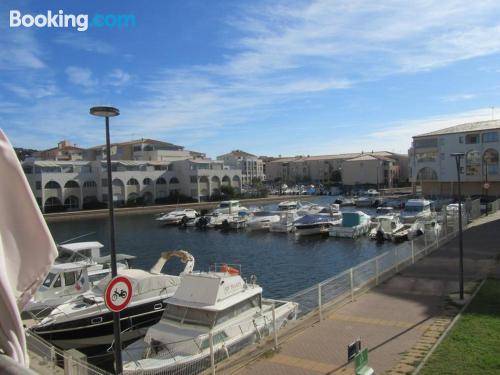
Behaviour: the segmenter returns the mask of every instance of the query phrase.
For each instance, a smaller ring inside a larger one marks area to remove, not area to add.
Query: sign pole
[[[107,161],[108,197],[110,241],[111,265],[113,278],[117,276],[116,252],[115,241],[115,222],[114,217],[113,196],[112,173],[111,166],[110,143],[109,121],[109,117],[105,116],[106,124],[106,151]],[[115,362],[115,374],[121,374],[123,370],[121,347],[121,337],[120,316],[120,312],[113,312],[114,340]]]

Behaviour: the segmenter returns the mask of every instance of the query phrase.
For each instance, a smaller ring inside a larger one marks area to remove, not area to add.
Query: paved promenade
[[[444,246],[380,285],[333,312],[325,315],[323,320],[302,331],[281,344],[279,352],[266,358],[262,358],[237,371],[238,375],[255,374],[279,374],[288,375],[311,374],[355,374],[351,364],[346,363],[346,346],[360,336],[363,347],[369,348],[369,363],[377,373],[402,374],[410,373],[439,337],[458,310],[448,302],[447,297],[450,293],[458,291],[458,237]],[[464,263],[466,290],[471,289],[491,271],[497,271],[496,259],[500,253],[500,211],[495,214],[480,218],[464,234]]]

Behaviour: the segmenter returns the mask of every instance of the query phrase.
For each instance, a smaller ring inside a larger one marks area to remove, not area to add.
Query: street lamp
[[[107,172],[108,201],[109,219],[109,226],[110,230],[109,235],[111,259],[111,265],[112,277],[117,277],[116,249],[115,244],[115,226],[113,200],[112,174],[111,167],[110,139],[109,124],[109,118],[112,117],[118,116],[120,113],[118,109],[113,107],[99,106],[90,108],[90,114],[96,116],[105,118],[106,142]],[[120,316],[120,312],[113,312],[115,351],[115,372],[120,375],[123,371],[122,365],[121,344],[121,339]]]
[[[457,173],[458,183],[458,205],[459,211],[458,209],[459,221],[459,280],[460,296],[460,300],[464,300],[464,291],[463,268],[463,243],[462,220],[462,203],[461,190],[460,167],[460,162],[461,158],[466,154],[463,153],[453,153],[449,155],[454,157],[456,162]]]
[[[486,154],[487,153],[483,154],[483,163],[485,174],[485,181],[483,186],[485,194],[486,202],[486,215],[488,215],[488,191],[489,187],[488,178],[488,164],[489,160],[486,158]]]

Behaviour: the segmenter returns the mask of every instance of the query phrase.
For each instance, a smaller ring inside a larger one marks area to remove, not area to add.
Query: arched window
[[[157,179],[156,182],[157,185],[164,185],[166,184],[166,180],[163,178],[161,177]]]
[[[136,180],[138,179],[132,178],[128,180],[127,185],[131,186],[135,186],[139,185],[139,182]]]
[[[485,171],[488,175],[498,175],[499,161],[499,152],[494,149],[488,149],[484,152],[483,156],[483,160]]]
[[[204,176],[201,176],[199,182],[202,183],[207,183],[209,182],[208,177]]]
[[[218,176],[213,176],[211,180],[213,184],[214,183],[220,185],[220,180]]]
[[[153,201],[153,194],[150,192],[145,192],[143,195],[143,199],[146,204],[152,203]]]
[[[79,184],[75,181],[74,180],[70,180],[66,182],[64,186],[66,188],[79,188]]]
[[[429,167],[425,167],[421,169],[420,169],[417,175],[417,182],[424,181],[433,181],[437,180],[437,175],[436,171]]]
[[[171,184],[178,184],[179,182],[179,181],[176,177],[172,177],[169,182]]]
[[[479,151],[472,150],[466,153],[466,175],[471,176],[477,176],[480,174],[481,164],[481,155]]]
[[[97,187],[97,183],[95,181],[91,180],[87,181],[85,181],[83,185],[84,188],[93,188]]]
[[[150,185],[152,184],[152,180],[149,178],[144,178],[143,183],[145,185]]]
[[[77,197],[75,196],[70,196],[66,198],[64,202],[64,206],[68,209],[78,209],[79,207],[79,201]]]
[[[116,187],[122,187],[124,186],[123,182],[119,179],[115,179],[112,181],[112,185]]]
[[[44,211],[47,212],[52,212],[56,211],[63,210],[63,207],[60,200],[56,197],[49,197],[45,202],[44,207]]]
[[[46,183],[45,188],[46,189],[60,189],[61,187],[57,182],[53,181],[50,181]]]

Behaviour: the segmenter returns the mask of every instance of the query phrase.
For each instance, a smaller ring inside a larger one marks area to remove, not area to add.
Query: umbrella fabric
[[[41,213],[16,155],[6,136],[0,128],[0,318],[0,348],[6,354],[22,365],[28,366],[28,360],[25,335],[20,315],[21,310],[35,292],[48,272],[57,255],[57,249]]]

